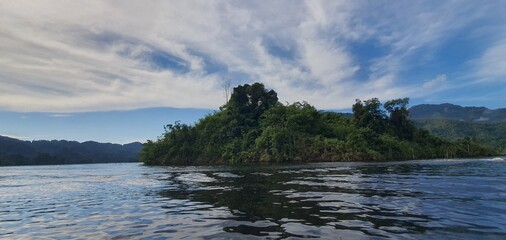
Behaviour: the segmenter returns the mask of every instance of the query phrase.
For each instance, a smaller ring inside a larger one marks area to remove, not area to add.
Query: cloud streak
[[[429,2],[399,3],[392,7],[388,1],[353,2],[321,1],[278,1],[271,3],[232,1],[153,1],[148,4],[135,1],[8,1],[0,5],[0,109],[14,111],[74,112],[120,110],[154,107],[201,108],[216,108],[224,102],[220,80],[225,76],[232,78],[233,84],[260,81],[277,91],[282,101],[308,101],[321,108],[332,109],[349,108],[355,98],[391,98],[408,96],[424,83],[401,81],[400,76],[412,63],[412,59],[420,56],[420,52],[431,53],[450,33],[461,29],[472,20],[481,17],[480,13],[470,14],[477,4],[468,1],[464,4]],[[361,44],[367,41],[375,43],[376,48],[384,50],[382,54],[360,61],[364,54],[353,51],[350,45]]]
[[[431,80],[424,83],[423,86],[426,89],[431,89],[439,87],[445,83],[447,79],[447,76],[444,74],[440,74],[435,78]]]

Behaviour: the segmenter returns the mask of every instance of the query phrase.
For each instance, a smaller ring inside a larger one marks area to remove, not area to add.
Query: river
[[[15,239],[49,238],[54,239],[264,239],[304,238],[352,239],[506,239],[506,162],[477,159],[435,160],[383,163],[328,163],[292,165],[225,166],[201,167],[166,167],[146,166],[138,163],[7,167],[0,168],[0,238]]]

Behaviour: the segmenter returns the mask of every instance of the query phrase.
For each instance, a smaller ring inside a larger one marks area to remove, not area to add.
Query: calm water
[[[137,163],[117,164],[5,167],[0,168],[0,238],[19,239],[49,238],[66,239],[123,239],[155,239],[236,238],[244,239],[267,238],[275,239],[284,238],[374,239],[388,238],[409,239],[506,239],[506,162],[479,160],[436,160],[398,163],[367,164],[363,163],[331,163],[327,164],[233,167],[148,167]]]

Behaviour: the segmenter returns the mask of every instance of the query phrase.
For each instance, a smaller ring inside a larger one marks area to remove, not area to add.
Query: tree
[[[402,139],[413,140],[413,137],[415,129],[414,125],[409,119],[409,110],[406,108],[409,103],[409,98],[399,98],[401,99],[396,99],[385,102],[384,107],[388,112],[390,116],[389,115],[389,120],[391,128],[395,135]]]
[[[385,113],[381,108],[381,102],[376,98],[371,98],[373,99],[367,100],[363,103],[358,98],[352,108],[353,112],[353,118],[356,125],[357,126],[371,129],[377,133],[381,133],[384,132],[386,123],[386,117]]]
[[[227,109],[234,114],[245,116],[247,118],[254,121],[258,121],[259,117],[267,110],[272,107],[278,102],[277,93],[273,90],[267,91],[262,83],[255,83],[251,85],[247,84],[238,86],[233,89],[233,92],[229,101],[227,104]]]
[[[226,105],[229,99],[230,92],[231,88],[231,79],[228,77],[223,77],[222,80],[222,86],[224,93],[225,101],[225,105]]]

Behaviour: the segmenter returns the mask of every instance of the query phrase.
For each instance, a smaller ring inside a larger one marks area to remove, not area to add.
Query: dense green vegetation
[[[277,94],[272,90],[266,90],[263,84],[257,83],[251,85],[247,84],[235,88],[228,102],[219,111],[205,117],[194,125],[177,123],[167,125],[165,133],[157,141],[147,141],[140,154],[140,160],[147,164],[175,165],[268,162],[304,162],[327,161],[373,161],[436,158],[446,158],[488,156],[496,153],[482,146],[468,138],[452,142],[430,135],[428,131],[416,128],[410,119],[407,107],[409,99],[394,99],[383,104],[376,98],[364,101],[357,100],[353,107],[353,117],[349,118],[339,113],[320,111],[306,102],[284,105],[278,102]]]
[[[107,143],[87,142],[80,143],[73,141],[54,141],[23,141],[16,139],[0,136],[0,166],[25,165],[71,164],[92,163],[134,162],[138,160],[138,154],[142,147],[141,143],[132,143],[123,145]]]
[[[432,134],[446,139],[455,140],[467,138],[471,138],[475,142],[488,146],[498,151],[502,154],[506,154],[506,122],[491,124],[484,124],[467,122],[441,119],[421,119],[419,120],[415,120],[415,125],[419,127],[427,130]]]
[[[436,105],[430,104],[425,104],[414,106],[410,108],[410,118],[414,121],[415,125],[428,131],[432,134],[447,139],[452,140],[465,139],[469,138],[474,141],[494,149],[502,154],[506,154],[506,118],[506,109],[490,109],[483,107],[465,107],[457,105],[445,103]]]

